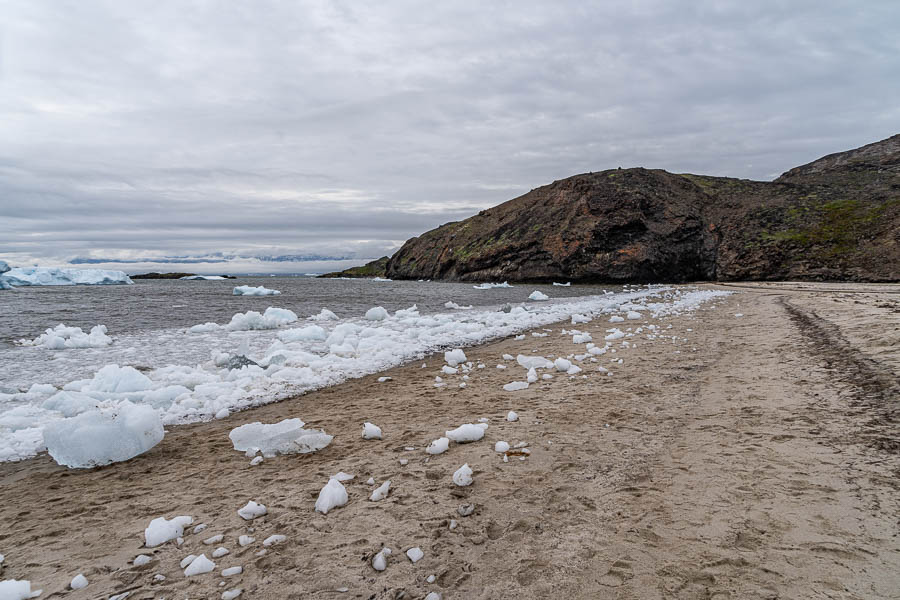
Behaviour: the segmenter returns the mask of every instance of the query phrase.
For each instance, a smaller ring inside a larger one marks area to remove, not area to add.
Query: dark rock
[[[359,267],[353,267],[339,272],[335,272],[318,275],[322,278],[338,278],[342,277],[357,278],[386,277],[386,266],[390,258],[385,256]]]
[[[676,282],[706,280],[813,280],[900,281],[900,134],[886,140],[823,158],[787,172],[771,183],[634,168],[581,174],[547,185],[460,222],[449,223],[410,240],[386,263],[385,275],[395,279],[432,279],[462,281]]]
[[[245,356],[241,355],[235,355],[230,357],[228,361],[225,365],[225,368],[230,369],[228,370],[240,369],[246,366],[259,366],[259,364]]]

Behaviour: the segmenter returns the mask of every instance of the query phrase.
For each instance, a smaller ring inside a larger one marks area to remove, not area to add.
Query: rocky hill
[[[386,272],[386,267],[390,257],[385,256],[370,262],[362,266],[350,268],[342,271],[327,273],[317,276],[323,278],[359,278],[384,277]]]
[[[389,278],[479,281],[671,282],[705,280],[813,280],[900,281],[900,134],[852,151],[830,155],[787,172],[771,183],[634,168],[582,174],[557,181],[459,222],[449,223],[410,240],[386,262],[385,273]]]

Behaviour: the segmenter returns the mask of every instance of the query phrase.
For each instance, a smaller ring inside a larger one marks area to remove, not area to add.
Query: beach
[[[900,399],[900,288],[895,285],[833,284],[750,284],[706,287],[736,292],[681,315],[610,324],[604,315],[582,324],[558,323],[464,350],[472,365],[468,378],[442,374],[443,354],[208,422],[170,427],[162,443],[135,459],[94,469],[66,469],[46,456],[0,465],[0,548],[3,579],[26,579],[46,597],[103,598],[130,592],[129,598],[219,598],[224,590],[242,589],[241,598],[423,598],[432,591],[445,598],[896,598],[900,585],[900,445],[897,422]],[[266,458],[256,466],[228,440],[231,429],[253,421],[272,423],[295,417],[334,436],[332,444],[316,453]],[[524,377],[524,369],[502,355],[559,357],[582,351],[560,330],[578,329],[601,341],[610,327],[644,327],[655,323],[661,335],[651,340],[637,335],[608,353],[579,361],[582,374],[555,372],[520,391],[503,391],[503,385]],[[447,430],[488,418],[484,439],[429,456],[423,449]],[[152,518],[191,515],[182,541],[144,548],[144,530]],[[344,483],[350,502],[323,515],[313,510],[320,489],[339,471],[355,476]],[[229,549],[211,573],[186,578],[179,563],[189,554],[209,556],[219,546]],[[267,515],[246,521],[236,511],[252,500],[267,506]],[[451,477],[465,463],[473,469],[473,485],[456,486]],[[362,423],[375,422],[384,431],[383,440],[363,440]],[[392,549],[384,571],[373,570],[372,558],[384,546]],[[375,503],[367,498],[385,480],[392,481],[388,497]],[[528,450],[510,451],[507,463],[493,445],[501,440]],[[68,592],[69,581],[82,572],[90,585]],[[405,552],[416,546],[425,556],[413,564]],[[221,577],[220,570],[242,565],[241,574]],[[286,539],[267,547],[262,541],[277,533]],[[146,565],[131,564],[140,553],[151,557]],[[241,547],[242,534],[256,539]]]

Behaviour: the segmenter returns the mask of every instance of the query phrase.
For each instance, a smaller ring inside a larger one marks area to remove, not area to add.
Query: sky
[[[818,157],[884,139],[900,131],[900,1],[770,1],[494,2],[188,1],[0,0],[0,258],[15,266],[87,266],[131,271],[252,272],[317,272],[344,267],[394,252],[406,239],[575,173],[634,166],[765,180]]]

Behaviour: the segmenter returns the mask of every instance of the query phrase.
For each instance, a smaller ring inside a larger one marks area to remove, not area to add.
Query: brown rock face
[[[408,241],[387,263],[386,274],[391,278],[484,281],[673,282],[699,280],[786,279],[900,281],[900,139],[900,135],[852,151],[828,156],[790,171],[773,182],[765,182],[669,173],[661,170],[621,169],[578,175],[545,186],[460,222],[449,223]]]

